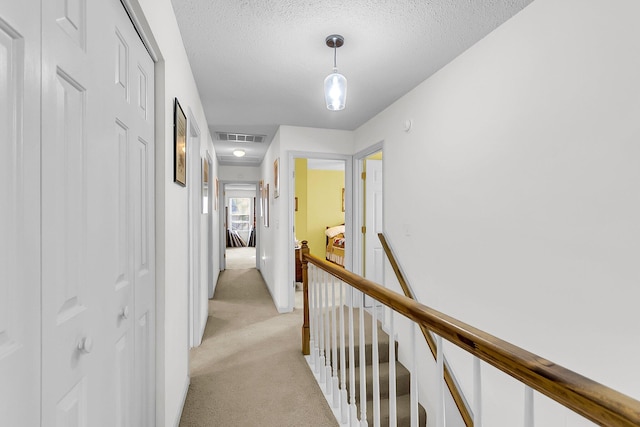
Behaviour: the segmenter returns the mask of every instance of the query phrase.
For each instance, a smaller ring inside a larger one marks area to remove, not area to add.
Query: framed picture
[[[345,212],[345,188],[342,188],[342,202],[341,204],[342,208],[342,212]]]
[[[215,180],[215,197],[214,210],[218,211],[219,187],[219,182],[217,177]]]
[[[207,158],[203,158],[202,161],[202,213],[207,215],[209,208],[209,163]]]
[[[265,209],[264,214],[264,219],[263,217],[265,229],[269,227],[269,206],[270,202],[269,197],[270,197],[269,192],[269,184],[267,183],[264,188],[264,195],[263,193],[264,205]]]
[[[187,163],[186,159],[187,147],[186,135],[187,125],[187,119],[179,103],[177,98],[175,98],[174,105],[174,182],[186,188],[186,183]]]
[[[274,187],[273,191],[274,193],[274,198],[278,198],[279,196],[279,158],[277,158],[274,162]]]
[[[259,214],[262,219],[264,216],[264,181],[260,179],[259,184],[260,204],[260,210]]]

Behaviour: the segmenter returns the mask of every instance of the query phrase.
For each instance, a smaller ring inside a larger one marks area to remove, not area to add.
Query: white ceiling
[[[278,126],[285,125],[354,130],[402,96],[526,6],[531,0],[195,0],[172,0],[183,39],[200,94],[220,164],[259,165]],[[343,34],[346,43],[337,50],[337,68],[348,80],[348,94],[345,110],[337,112],[326,110],[322,83],[333,67],[333,50],[324,45],[326,37],[332,34]],[[218,142],[215,132],[230,132],[267,135],[263,144]],[[248,154],[240,159],[232,157],[231,152],[238,147],[244,148]]]

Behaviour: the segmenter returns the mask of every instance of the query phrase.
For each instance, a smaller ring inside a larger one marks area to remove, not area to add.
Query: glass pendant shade
[[[327,108],[332,111],[336,111],[343,110],[345,107],[347,90],[347,80],[343,75],[338,73],[336,68],[334,68],[333,73],[326,77],[324,83],[324,88],[326,104]]]

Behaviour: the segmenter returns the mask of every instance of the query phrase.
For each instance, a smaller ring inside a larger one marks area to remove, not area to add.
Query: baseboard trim
[[[184,387],[182,400],[181,404],[180,409],[178,412],[177,417],[173,425],[176,427],[180,427],[179,426],[183,412],[186,401],[188,391],[190,384],[190,376],[187,376],[186,379]]]

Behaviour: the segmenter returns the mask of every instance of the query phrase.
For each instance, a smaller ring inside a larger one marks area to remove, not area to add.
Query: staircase
[[[380,426],[389,426],[389,373],[390,363],[395,363],[396,379],[396,397],[397,427],[411,426],[410,385],[410,371],[396,359],[390,362],[389,357],[389,335],[383,331],[379,320],[377,326],[378,343],[380,411]],[[366,416],[369,426],[373,426],[373,367],[372,363],[373,357],[373,350],[371,328],[372,330],[372,317],[365,309],[364,314],[365,336],[366,395],[366,406],[367,412]],[[354,363],[356,367],[355,393],[357,398],[357,413],[360,418],[360,381],[359,312],[355,307],[353,311],[354,335]],[[418,409],[419,426],[426,426],[426,410],[419,404]],[[348,313],[348,308],[344,307],[345,341],[348,345],[349,340]],[[349,403],[351,390],[348,371],[349,366],[349,351],[346,351],[346,363],[347,369],[346,374]],[[395,341],[395,356],[399,345]],[[339,365],[340,351],[338,353],[338,367]],[[338,372],[338,379],[342,374]],[[333,354],[326,355],[332,358]]]

